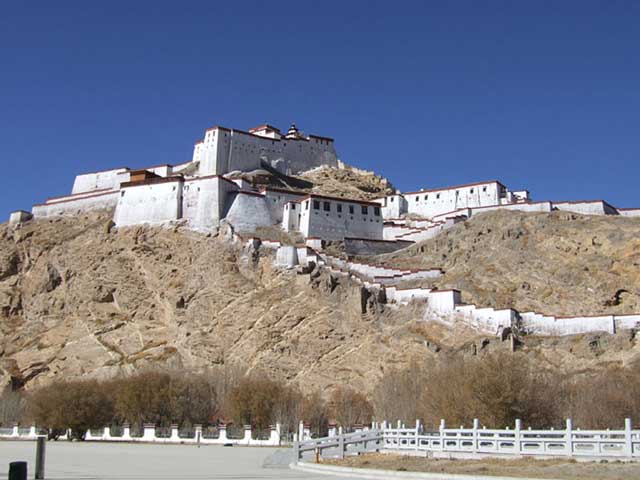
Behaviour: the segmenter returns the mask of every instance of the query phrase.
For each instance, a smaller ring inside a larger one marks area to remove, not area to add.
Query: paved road
[[[250,479],[338,479],[339,477],[316,475],[279,468],[263,468],[262,464],[265,458],[271,455],[276,449],[272,448],[229,447],[215,446],[169,445],[96,443],[49,441],[46,448],[46,478],[53,480],[61,479],[114,480],[156,480]],[[35,464],[35,442],[27,441],[0,441],[0,478],[6,478],[10,462],[22,460],[29,462],[28,478],[33,479]]]

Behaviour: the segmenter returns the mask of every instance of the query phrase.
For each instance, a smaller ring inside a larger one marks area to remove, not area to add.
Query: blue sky
[[[306,132],[334,137],[340,157],[347,162],[385,175],[402,191],[498,178],[514,189],[529,188],[536,199],[606,199],[618,207],[640,206],[637,184],[640,169],[640,1],[509,1],[283,2],[139,1],[79,2],[61,1],[3,2],[0,6],[0,156],[6,180],[0,194],[0,215],[70,191],[74,174],[113,167],[176,163],[190,159],[193,144],[207,127],[215,124],[244,129],[266,122],[285,128],[293,121]]]

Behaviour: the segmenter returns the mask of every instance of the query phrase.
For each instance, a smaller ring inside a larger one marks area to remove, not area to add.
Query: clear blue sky
[[[0,9],[0,159],[5,180],[0,195],[2,221],[9,212],[70,191],[76,173],[120,166],[139,167],[152,164],[181,162],[190,158],[193,144],[207,127],[216,124],[243,129],[267,122],[286,129],[293,119],[306,132],[335,137],[340,157],[348,163],[382,173],[402,191],[498,178],[514,189],[529,188],[536,199],[607,199],[616,206],[640,206],[640,1],[519,1],[321,2],[107,1],[58,1],[1,2]]]

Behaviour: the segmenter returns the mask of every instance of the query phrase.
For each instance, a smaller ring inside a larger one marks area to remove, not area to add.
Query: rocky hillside
[[[153,365],[195,369],[225,364],[237,364],[297,383],[305,391],[345,384],[371,391],[382,374],[390,368],[404,366],[414,357],[426,362],[445,354],[472,354],[484,349],[509,348],[509,342],[482,338],[458,325],[454,330],[423,320],[423,305],[392,308],[346,280],[317,271],[305,274],[275,270],[269,253],[243,250],[224,239],[224,234],[204,236],[179,228],[144,228],[114,229],[108,213],[33,221],[14,229],[0,225],[0,386],[33,388],[59,378],[104,377]],[[385,260],[389,262],[441,265],[448,270],[442,285],[452,285],[471,293],[469,299],[484,303],[512,302],[519,308],[527,305],[540,310],[589,311],[593,308],[623,311],[636,309],[638,289],[638,256],[637,223],[631,220],[560,215],[544,216],[494,213],[458,227],[436,239]],[[634,336],[626,332],[616,335],[589,335],[550,340],[526,338],[521,348],[544,363],[583,371],[636,361],[638,350]]]
[[[281,188],[308,193],[363,200],[368,200],[388,195],[396,191],[388,179],[377,175],[373,172],[362,170],[341,163],[341,168],[321,167],[305,172],[298,176],[290,176],[282,174],[266,165],[261,169],[251,172],[239,172],[233,176],[244,179],[257,187],[266,186]]]
[[[85,375],[107,376],[152,364],[191,368],[237,363],[297,382],[305,389],[342,382],[363,386],[373,382],[383,365],[406,361],[410,354],[423,355],[428,349],[408,329],[409,312],[388,312],[359,288],[319,274],[303,275],[273,270],[271,258],[237,249],[223,239],[180,230],[136,228],[113,230],[109,214],[30,222],[15,231],[4,225],[0,229],[0,383],[32,386],[48,382],[60,374],[67,378]]]
[[[444,232],[435,238],[379,259],[382,263],[416,268],[430,266],[441,266],[447,273],[435,284],[440,288],[457,288],[463,291],[463,301],[483,306],[512,307],[520,311],[535,311],[548,314],[567,315],[610,313],[640,313],[640,219],[611,216],[586,216],[566,212],[534,213],[496,211],[479,215]]]
[[[314,193],[322,194],[332,196],[367,200],[392,194],[395,190],[390,182],[386,178],[379,176],[374,173],[350,167],[341,169],[329,168],[321,168],[312,170],[301,175],[301,179],[311,182],[313,185],[309,190]]]

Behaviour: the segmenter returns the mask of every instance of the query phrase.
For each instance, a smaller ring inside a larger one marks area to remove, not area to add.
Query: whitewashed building
[[[285,231],[299,231],[306,238],[314,237],[326,240],[342,240],[346,237],[373,240],[383,240],[383,221],[381,207],[378,203],[344,198],[332,197],[312,194],[295,201],[291,201],[285,204],[282,226]]]
[[[11,224],[16,225],[29,219],[62,215],[74,215],[97,209],[114,208],[114,223],[120,227],[142,224],[161,224],[180,222],[195,230],[210,231],[226,221],[239,232],[252,232],[261,227],[281,226],[284,231],[301,233],[306,239],[325,240],[349,240],[354,251],[384,252],[403,247],[410,243],[428,239],[477,213],[500,209],[534,212],[568,211],[584,214],[640,216],[640,209],[618,209],[604,201],[533,202],[527,190],[513,191],[497,180],[402,193],[398,192],[370,202],[353,199],[330,197],[279,188],[255,187],[252,181],[275,170],[285,174],[295,174],[319,167],[345,168],[338,159],[332,138],[303,134],[293,124],[284,135],[278,128],[265,124],[246,131],[218,126],[206,130],[203,139],[195,143],[192,160],[176,165],[156,165],[137,170],[124,167],[81,174],[76,177],[70,195],[49,198],[43,203],[34,205],[31,212],[16,211],[11,216]],[[247,181],[245,173],[254,180]]]

